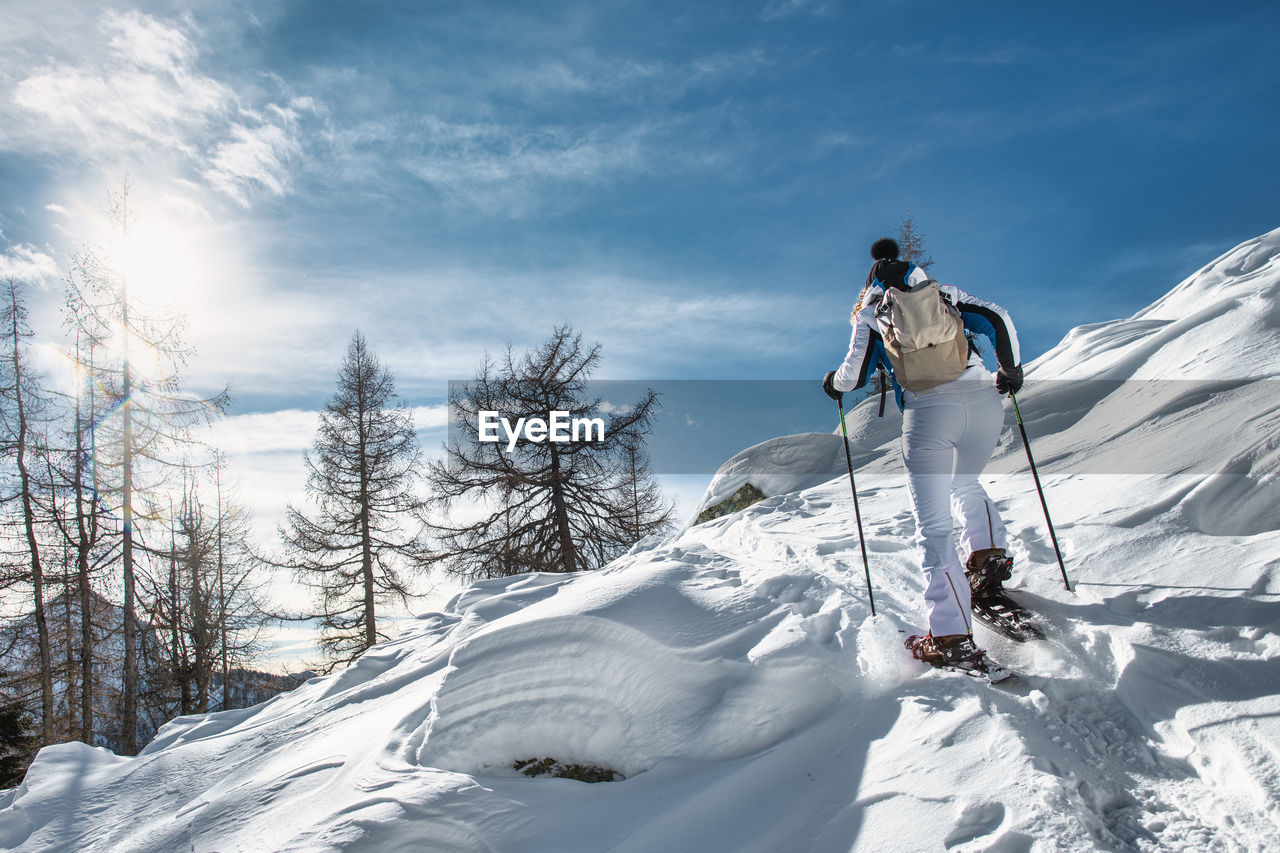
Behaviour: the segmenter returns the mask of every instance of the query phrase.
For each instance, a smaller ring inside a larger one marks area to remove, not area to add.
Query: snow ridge
[[[901,652],[902,637],[923,623],[910,506],[892,452],[863,453],[857,476],[878,617],[871,617],[840,439],[821,434],[794,436],[740,453],[709,492],[763,472],[775,478],[765,501],[661,541],[647,540],[603,570],[581,575],[531,575],[480,582],[345,670],[250,709],[176,720],[135,760],[72,744],[44,749],[21,787],[0,794],[0,846],[32,851],[396,850],[489,851],[1271,850],[1280,849],[1280,523],[1269,501],[1277,470],[1275,381],[1280,315],[1266,302],[1280,293],[1280,231],[1226,253],[1135,318],[1078,329],[1033,367],[1021,402],[1076,590],[1064,591],[1020,446],[1009,442],[986,482],[1012,532],[1016,593],[1051,623],[1049,640],[1016,646],[977,627],[977,641],[1026,677],[1004,689],[924,668]],[[620,770],[625,781],[596,784],[523,777],[511,763],[536,756]],[[873,399],[849,415],[860,436],[874,435]]]

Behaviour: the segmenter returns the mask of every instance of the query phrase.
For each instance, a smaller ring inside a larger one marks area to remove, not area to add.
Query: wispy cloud
[[[58,280],[60,273],[57,263],[53,258],[36,247],[26,244],[17,244],[0,254],[0,280],[12,279],[42,285]]]
[[[640,176],[716,171],[731,161],[742,137],[722,133],[737,122],[732,97],[715,97],[719,87],[734,87],[775,62],[765,49],[713,50],[677,60],[600,54],[592,48],[580,46],[554,58],[517,56],[490,63],[439,69],[433,91],[416,99],[417,110],[407,110],[394,93],[396,85],[369,69],[346,67],[309,68],[308,90],[324,93],[323,127],[326,147],[326,179],[358,182],[367,191],[374,180],[388,192],[402,191],[405,173],[426,184],[449,207],[509,220],[574,207],[586,193]]]
[[[137,12],[120,13],[110,10],[99,18],[99,31],[107,40],[107,54],[100,57],[86,57],[78,64],[61,64],[46,68],[18,82],[14,92],[15,103],[48,121],[52,130],[78,132],[79,138],[67,142],[95,147],[123,146],[131,142],[155,143],[169,149],[190,151],[192,137],[207,130],[212,121],[234,112],[235,98],[230,88],[196,71],[194,64],[198,51],[184,33]]]
[[[185,170],[203,176],[210,185],[244,206],[256,191],[280,196],[288,190],[290,165],[300,152],[300,119],[315,106],[309,99],[285,96],[285,105],[245,103],[233,87],[201,70],[201,51],[185,23],[164,22],[137,11],[110,11],[97,18],[97,38],[78,58],[41,66],[15,83],[12,100],[24,125],[21,135],[10,129],[10,144],[45,150],[61,150],[108,164],[147,157],[148,167],[169,158]]]
[[[867,143],[866,139],[852,133],[841,131],[825,133],[816,140],[815,146],[821,150],[828,150],[853,147]]]
[[[547,182],[590,183],[636,174],[648,169],[652,162],[646,150],[655,132],[646,126],[577,128],[557,127],[519,129],[498,125],[457,124],[435,118],[427,119],[421,151],[404,158],[403,167],[452,201],[495,213],[506,211],[509,215],[523,215],[538,205],[535,190]]]
[[[1042,50],[1027,44],[1012,43],[976,50],[968,47],[962,48],[954,48],[939,54],[938,59],[944,62],[962,65],[969,65],[977,67],[1018,65],[1030,61],[1044,59],[1046,55]]]
[[[311,99],[295,98],[287,109],[272,105],[268,108],[270,119],[253,125],[233,121],[229,129],[230,138],[216,144],[210,158],[211,162],[204,174],[211,184],[245,207],[249,206],[250,195],[255,188],[261,188],[276,196],[283,196],[288,189],[290,161],[301,155],[303,149],[296,133],[301,113],[312,109]]]
[[[799,14],[828,15],[832,13],[833,0],[770,0],[761,11],[761,19],[768,21],[784,18]]]

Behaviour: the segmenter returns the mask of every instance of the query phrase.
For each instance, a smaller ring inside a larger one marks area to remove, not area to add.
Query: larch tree
[[[93,426],[92,478],[96,497],[120,520],[120,570],[122,593],[123,662],[119,744],[122,754],[135,754],[138,748],[139,634],[137,584],[139,533],[136,522],[159,518],[165,476],[175,465],[172,449],[189,441],[191,427],[222,415],[230,401],[227,389],[205,399],[182,391],[180,372],[194,352],[182,341],[182,317],[145,314],[130,295],[128,270],[110,249],[89,246],[73,258],[67,299],[69,332],[88,343],[87,351],[95,357],[78,369],[91,372],[103,407]],[[129,184],[125,181],[111,197],[109,214],[122,242],[127,240],[136,217]]]
[[[599,345],[587,346],[572,328],[562,325],[538,348],[518,359],[509,348],[500,366],[487,358],[473,380],[451,389],[451,436],[443,457],[429,465],[428,482],[434,512],[430,527],[439,545],[433,558],[452,573],[470,579],[517,574],[532,571],[569,572],[599,568],[643,537],[667,528],[671,510],[659,499],[643,453],[643,438],[657,410],[657,395],[650,389],[633,405],[604,407],[601,400],[589,396],[588,380],[601,358]],[[522,431],[509,453],[507,441],[481,440],[481,413],[499,413],[510,422],[538,420],[548,424],[556,411],[571,424],[598,421],[601,428],[571,429],[562,442]]]
[[[915,264],[927,272],[934,262],[925,250],[924,237],[916,228],[912,214],[908,211],[899,228],[898,239],[901,259]]]
[[[220,710],[227,707],[231,664],[247,664],[259,646],[260,636],[268,618],[255,576],[261,562],[251,547],[247,512],[229,495],[223,493],[221,459],[215,458],[212,466],[215,494],[212,504],[202,500],[194,479],[182,502],[182,510],[177,519],[175,542],[177,576],[173,585],[179,605],[177,615],[180,634],[178,666],[185,680],[181,693],[185,713],[209,711],[216,702]]]
[[[0,336],[5,342],[4,367],[0,371],[0,391],[4,404],[0,409],[0,442],[8,455],[11,450],[16,477],[16,500],[21,517],[25,555],[25,580],[32,590],[33,612],[37,636],[41,706],[41,742],[46,745],[54,742],[54,680],[50,631],[47,622],[45,565],[42,559],[39,526],[37,489],[42,490],[32,472],[41,470],[36,422],[45,401],[45,393],[39,386],[27,357],[28,346],[32,335],[18,282],[11,278],[6,283],[0,308]]]
[[[244,668],[261,649],[262,636],[269,618],[263,594],[257,579],[264,562],[252,545],[249,512],[236,496],[234,485],[224,482],[225,459],[215,453],[214,466],[213,543],[211,572],[207,584],[207,592],[215,618],[217,647],[216,661],[221,687],[218,699],[218,710],[230,709],[233,700],[232,667]]]
[[[208,503],[201,497],[198,469],[193,468],[185,475],[182,496],[169,510],[169,540],[165,549],[151,549],[152,558],[168,570],[140,575],[149,627],[165,640],[166,655],[152,676],[154,697],[151,704],[161,718],[225,708],[230,659],[246,663],[268,618],[253,577],[258,561],[248,546],[246,516],[219,494],[217,504]]]
[[[324,407],[311,451],[306,455],[307,495],[314,509],[308,512],[290,505],[281,535],[285,545],[285,563],[316,596],[316,610],[306,618],[319,620],[322,626],[321,647],[332,668],[352,661],[385,636],[378,630],[377,607],[393,601],[405,602],[413,594],[405,572],[424,568],[426,554],[420,534],[421,499],[415,490],[419,479],[420,456],[411,411],[396,397],[393,375],[380,363],[358,330],[351,340],[339,371],[336,392]]]
[[[95,614],[102,609],[102,599],[94,590],[103,571],[119,558],[120,543],[108,533],[111,527],[110,514],[96,490],[94,456],[95,441],[94,426],[98,419],[100,401],[94,366],[98,343],[77,332],[74,349],[66,354],[71,364],[82,366],[63,405],[70,408],[70,416],[63,419],[63,447],[50,457],[50,479],[54,484],[53,520],[63,547],[67,552],[67,570],[75,580],[67,583],[68,595],[73,588],[77,599],[74,609],[78,617],[78,641],[76,645],[75,675],[67,678],[68,685],[79,682],[77,738],[85,743],[94,745],[95,707],[99,698],[95,683],[101,677],[95,674],[97,636],[109,627],[95,624]],[[97,661],[96,671],[103,670],[102,661]]]
[[[634,429],[621,431],[618,442],[619,464],[618,494],[617,503],[620,513],[618,520],[619,528],[625,530],[627,543],[632,543],[654,533],[663,532],[670,527],[672,506],[666,502],[657,483],[651,475],[649,458],[645,446],[647,424]]]

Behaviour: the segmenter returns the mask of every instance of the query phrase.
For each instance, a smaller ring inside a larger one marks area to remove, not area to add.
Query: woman
[[[952,287],[933,284],[921,268],[899,259],[897,242],[883,237],[871,246],[873,262],[865,288],[851,318],[853,329],[848,354],[840,368],[825,375],[823,389],[836,400],[846,391],[860,390],[879,367],[888,370],[903,417],[902,453],[917,530],[917,541],[925,582],[928,634],[907,641],[914,656],[935,665],[981,661],[985,653],[973,643],[970,616],[971,599],[999,592],[1013,565],[1006,551],[1008,535],[997,510],[978,480],[998,441],[1005,417],[999,395],[1020,390],[1023,379],[1015,328],[1004,309]],[[952,359],[954,367],[932,368],[928,378],[904,375],[912,371],[912,354],[903,352],[899,304],[929,299],[921,292],[935,287],[942,302],[929,306],[942,323],[952,316],[957,342],[921,349],[922,353]],[[998,368],[994,381],[972,342],[972,335],[985,335],[994,346]],[[962,544],[969,554],[963,571],[953,538],[952,507],[963,520]]]

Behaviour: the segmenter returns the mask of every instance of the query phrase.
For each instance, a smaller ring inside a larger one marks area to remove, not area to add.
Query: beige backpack
[[[930,279],[908,291],[888,288],[876,309],[875,316],[897,382],[909,391],[924,391],[958,378],[967,367],[969,348],[960,313],[942,294],[935,280]]]

